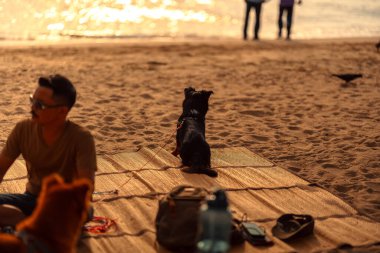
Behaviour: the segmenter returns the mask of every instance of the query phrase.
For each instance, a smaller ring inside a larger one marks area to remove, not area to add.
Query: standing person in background
[[[257,40],[259,39],[258,33],[260,28],[260,19],[262,3],[266,1],[264,0],[245,0],[246,4],[245,22],[244,25],[243,36],[244,40],[247,40],[247,31],[249,20],[249,15],[252,8],[256,9],[255,10],[255,15],[256,19],[254,29],[254,39]]]
[[[280,39],[282,36],[283,21],[282,20],[283,12],[286,11],[287,13],[287,35],[286,39],[289,40],[290,40],[290,38],[292,22],[293,13],[294,3],[295,0],[280,0],[279,13],[278,25],[279,27],[278,38]],[[299,6],[302,2],[302,0],[298,0],[298,1]]]

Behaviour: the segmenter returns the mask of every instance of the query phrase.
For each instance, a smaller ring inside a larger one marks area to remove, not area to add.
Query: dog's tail
[[[205,174],[211,177],[217,177],[218,175],[217,171],[211,169],[210,160],[210,150],[208,145],[207,143],[207,148],[198,150],[193,154],[190,168],[188,169],[194,173],[196,173]]]

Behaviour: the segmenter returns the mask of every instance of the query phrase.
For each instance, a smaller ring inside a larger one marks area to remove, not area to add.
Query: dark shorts
[[[31,215],[36,205],[37,196],[33,195],[29,193],[25,193],[23,194],[0,194],[0,205],[4,205],[5,204],[14,206],[18,208],[27,216]]]
[[[5,204],[14,206],[20,209],[26,216],[30,216],[35,208],[37,199],[37,196],[34,195],[29,193],[26,193],[22,194],[0,194],[0,205],[4,205]],[[92,219],[94,215],[94,210],[92,205],[90,205],[89,208],[88,213],[88,217],[87,221],[93,220]]]

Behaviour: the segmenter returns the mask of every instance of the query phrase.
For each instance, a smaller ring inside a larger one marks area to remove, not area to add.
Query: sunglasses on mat
[[[55,108],[63,106],[62,104],[50,105],[45,104],[42,102],[36,99],[35,100],[32,94],[29,97],[29,98],[31,105],[35,107],[36,109],[43,110],[51,108]]]

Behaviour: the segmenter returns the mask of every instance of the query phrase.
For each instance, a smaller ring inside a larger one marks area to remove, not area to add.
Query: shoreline
[[[85,38],[62,40],[0,40],[0,48],[44,47],[49,47],[84,46],[96,46],[119,45],[133,45],[137,44],[142,45],[176,44],[189,43],[205,43],[210,44],[238,43],[240,42],[257,44],[258,43],[278,42],[293,43],[297,42],[304,43],[325,43],[338,42],[359,43],[371,41],[375,43],[380,42],[380,34],[378,37],[374,36],[352,37],[321,38],[299,39],[294,39],[290,41],[274,39],[263,39],[256,41],[249,40],[245,41],[240,38],[204,38],[200,37],[196,38],[174,38],[166,37],[144,38]]]

